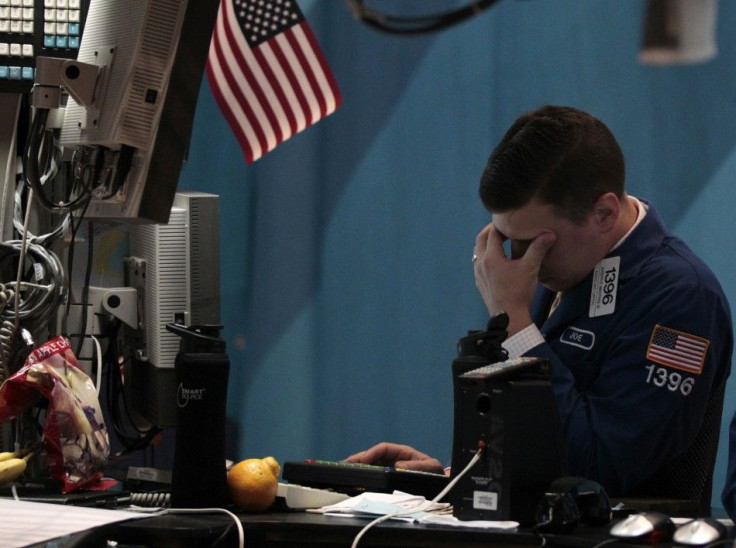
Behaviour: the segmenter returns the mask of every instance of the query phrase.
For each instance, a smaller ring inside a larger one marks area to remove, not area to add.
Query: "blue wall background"
[[[546,103],[575,105],[605,120],[626,152],[629,193],[653,201],[671,229],[683,238],[715,269],[732,303],[736,303],[736,281],[732,273],[736,244],[731,230],[736,172],[736,43],[736,3],[720,2],[718,18],[718,58],[705,64],[665,68],[637,64],[645,2],[604,0],[507,1],[464,24],[430,36],[400,37],[379,33],[354,19],[343,2],[299,0],[340,85],[344,103],[337,112],[248,167],[205,82],[200,95],[189,163],[185,166],[179,187],[214,192],[221,196],[222,288],[223,318],[232,366],[227,413],[239,432],[236,459],[273,455],[281,462],[306,458],[339,459],[382,440],[409,443],[447,463],[452,445],[452,401],[450,369],[458,336],[485,323],[486,313],[475,288],[470,258],[475,236],[490,219],[477,198],[477,182],[489,152],[512,121],[524,111]],[[727,425],[736,405],[733,378],[729,385],[714,487],[714,504],[718,506],[725,473]],[[376,3],[390,11],[392,3]]]

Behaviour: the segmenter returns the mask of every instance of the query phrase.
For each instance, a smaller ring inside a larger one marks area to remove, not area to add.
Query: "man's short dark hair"
[[[623,154],[613,134],[600,120],[576,108],[556,106],[544,106],[522,116],[511,126],[490,156],[480,182],[480,197],[485,207],[492,212],[504,212],[523,207],[534,199],[553,205],[559,214],[575,222],[581,222],[592,210],[593,204],[604,193],[611,192],[623,197],[625,172]]]

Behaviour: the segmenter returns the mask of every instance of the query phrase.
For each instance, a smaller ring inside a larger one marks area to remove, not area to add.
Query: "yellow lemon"
[[[280,469],[278,462],[271,456],[264,459],[253,458],[244,460],[234,465],[227,473],[227,481],[232,500],[241,509],[251,512],[259,512],[264,511],[272,505],[276,497],[278,486],[277,474]]]

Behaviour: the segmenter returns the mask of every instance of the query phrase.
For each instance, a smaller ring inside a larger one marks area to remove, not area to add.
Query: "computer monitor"
[[[36,86],[47,85],[56,78],[69,95],[61,127],[60,142],[66,153],[72,151],[69,188],[62,194],[74,198],[82,194],[92,194],[83,218],[106,222],[167,222],[174,199],[182,164],[187,155],[197,99],[219,3],[214,0],[91,0],[76,62],[56,62],[39,58],[36,74]],[[40,138],[40,132],[32,132],[31,138]],[[26,155],[34,163],[36,155],[31,153]]]
[[[132,340],[130,369],[126,373],[129,389],[127,394],[136,412],[156,426],[163,427],[176,425],[177,399],[174,368],[176,356],[180,350],[180,337],[166,329],[166,325],[173,323],[184,325],[219,325],[221,321],[220,308],[219,199],[217,195],[201,192],[180,190],[176,195],[168,224],[138,224],[130,227],[130,252],[125,262],[126,285],[138,289],[140,324],[140,340]]]

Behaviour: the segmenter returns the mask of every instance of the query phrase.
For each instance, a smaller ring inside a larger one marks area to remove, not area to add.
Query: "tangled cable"
[[[15,323],[7,319],[3,319],[0,324],[0,364],[2,364],[2,369],[0,372],[0,382],[4,382],[9,375],[9,370],[8,365],[13,346],[13,342],[15,331]],[[14,294],[13,290],[6,288],[4,284],[0,284],[0,315],[4,312],[8,305],[13,300]]]
[[[21,326],[29,333],[32,339],[40,338],[49,321],[56,312],[65,295],[63,268],[59,259],[54,253],[37,243],[19,240],[11,240],[0,244],[0,272],[9,274],[14,271],[16,260],[25,259],[28,263],[16,280],[0,284],[0,356],[3,372],[6,377],[18,368],[18,358],[26,345],[18,345],[19,330]],[[21,257],[24,244],[26,250],[25,257]]]

